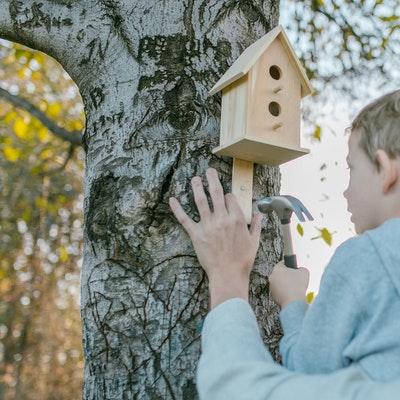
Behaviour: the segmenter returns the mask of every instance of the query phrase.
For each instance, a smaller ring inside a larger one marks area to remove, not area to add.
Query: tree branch
[[[96,0],[39,0],[0,0],[0,37],[24,45],[33,49],[41,51],[57,60],[74,80],[79,69],[79,63],[86,52],[86,48],[96,34],[96,30],[87,30],[89,24],[97,25],[92,21],[97,11]],[[90,21],[82,27],[81,15],[85,15],[85,21]]]
[[[35,117],[46,127],[57,136],[75,146],[81,146],[82,136],[81,131],[73,130],[74,131],[69,131],[59,126],[50,118],[43,112],[36,107],[36,106],[24,99],[19,96],[13,95],[6,90],[0,87],[0,96],[8,100],[17,107],[25,110]]]

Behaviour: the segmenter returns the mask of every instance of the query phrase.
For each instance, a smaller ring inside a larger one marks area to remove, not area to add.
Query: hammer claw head
[[[259,210],[263,213],[269,213],[273,211],[277,214],[278,218],[282,221],[290,221],[291,215],[294,210],[292,205],[289,199],[284,196],[274,196],[272,197],[267,197],[259,200],[258,205]]]
[[[293,196],[286,195],[283,197],[286,197],[291,203],[293,207],[293,211],[294,211],[299,220],[299,221],[304,222],[306,221],[306,218],[311,221],[314,220],[314,219],[310,213],[301,201]]]
[[[258,205],[259,210],[263,213],[267,213],[275,211],[278,217],[282,221],[286,221],[290,222],[292,212],[296,212],[295,213],[300,222],[305,222],[305,216],[309,220],[314,220],[310,213],[302,203],[296,198],[292,196],[284,195],[279,196],[267,197],[259,200]]]

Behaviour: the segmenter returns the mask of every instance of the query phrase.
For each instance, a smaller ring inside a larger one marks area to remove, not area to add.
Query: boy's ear
[[[396,183],[399,177],[398,164],[396,159],[390,157],[385,150],[379,149],[375,155],[376,161],[378,165],[379,171],[383,178],[382,183],[382,192],[387,193],[390,188]]]

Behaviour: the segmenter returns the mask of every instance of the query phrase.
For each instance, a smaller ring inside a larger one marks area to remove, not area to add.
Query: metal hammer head
[[[313,220],[313,218],[309,212],[303,204],[296,198],[292,196],[284,195],[278,195],[280,196],[267,197],[259,200],[258,205],[260,212],[265,213],[269,213],[275,211],[282,224],[286,224],[290,223],[292,212],[295,212],[296,216],[298,217],[299,221],[304,222],[306,216],[308,220]]]

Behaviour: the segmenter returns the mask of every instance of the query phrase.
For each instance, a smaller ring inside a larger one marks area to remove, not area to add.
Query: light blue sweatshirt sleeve
[[[221,304],[209,313],[205,321],[202,334],[202,354],[198,364],[197,385],[200,400],[308,400],[312,399],[325,400],[397,400],[400,389],[400,381],[387,384],[370,381],[357,365],[342,370],[332,375],[303,375],[285,370],[282,366],[275,364],[262,341],[254,313],[248,303],[240,299],[232,299]]]
[[[321,283],[319,293],[309,308],[302,302],[290,304],[281,311],[280,317],[284,333],[280,346],[283,364],[291,370],[310,374],[329,373],[345,367],[352,363],[358,363],[373,380],[388,381],[400,379],[400,340],[396,332],[400,332],[400,249],[399,245],[400,229],[400,219],[389,221],[380,227],[345,242],[336,251],[324,273]]]
[[[280,350],[284,366],[291,370],[306,373],[329,373],[348,366],[351,361],[347,356],[346,348],[350,345],[358,326],[362,326],[363,311],[355,295],[355,289],[333,270],[328,269],[324,275],[320,288],[320,292],[310,307],[304,302],[297,302],[290,304],[281,311],[280,318],[284,333],[283,337],[280,343]]]

